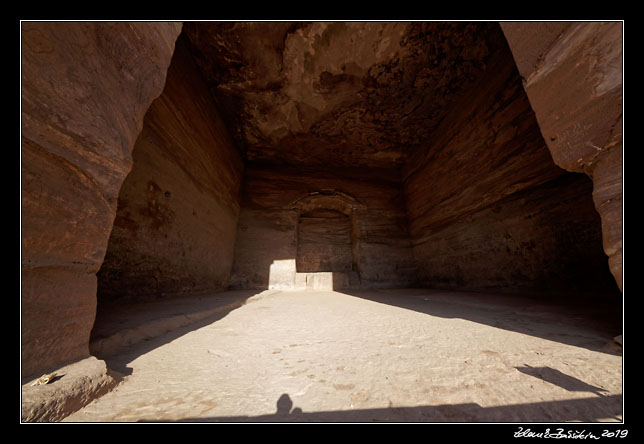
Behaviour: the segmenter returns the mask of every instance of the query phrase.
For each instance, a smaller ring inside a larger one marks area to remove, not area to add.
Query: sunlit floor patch
[[[431,304],[417,295],[377,291],[351,295],[328,291],[285,291],[268,293],[210,323],[204,322],[133,346],[106,359],[109,364],[129,373],[119,387],[66,419],[70,421],[228,421],[469,422],[514,422],[617,421],[622,413],[622,358],[602,348],[612,335],[590,322],[569,319],[561,312],[548,313],[543,306],[536,312],[491,301],[471,303],[471,295],[445,294],[450,300],[435,297]]]

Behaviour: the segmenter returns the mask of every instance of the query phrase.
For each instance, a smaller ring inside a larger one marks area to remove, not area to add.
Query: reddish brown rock
[[[297,244],[296,267],[298,272],[350,272],[352,268],[352,242],[351,238],[352,226],[350,216],[334,210],[321,209],[300,214],[297,230]]]
[[[332,171],[326,170],[249,165],[245,174],[244,194],[238,228],[235,258],[231,280],[232,288],[294,288],[302,285],[295,274],[311,272],[342,274],[333,278],[333,287],[346,286],[356,288],[409,286],[415,283],[415,269],[411,252],[400,179],[397,170],[336,169]],[[310,277],[312,282],[326,277]]]
[[[493,22],[187,23],[179,41],[180,23],[23,23],[22,36],[22,279],[22,375],[35,374],[86,356],[96,309],[96,287],[104,303],[217,291],[227,288],[255,289],[403,287],[412,285],[489,290],[547,295],[593,292],[613,298],[618,290],[607,270],[605,250],[616,279],[621,286],[621,26],[613,23],[498,24]]]
[[[113,389],[118,383],[122,376],[108,369],[105,362],[94,357],[89,357],[58,368],[45,385],[38,385],[31,381],[22,385],[21,392],[22,405],[21,420],[25,422],[54,422],[59,421],[83,407]]]
[[[105,259],[98,276],[99,303],[123,302],[172,295],[222,291],[228,286],[233,257],[243,165],[243,160],[235,149],[192,59],[185,41],[180,37],[168,72],[164,92],[151,105],[145,117],[144,125],[133,151],[134,166],[123,184],[119,197],[118,208]]]
[[[614,294],[616,289],[610,280],[601,249],[601,232],[599,219],[593,209],[590,182],[582,175],[566,172],[555,165],[541,135],[510,52],[499,52],[489,69],[464,99],[453,107],[434,134],[427,141],[427,149],[407,165],[405,179],[406,201],[415,258],[421,283],[426,286],[548,295],[552,296],[566,292],[569,298],[574,294]]]
[[[130,154],[149,104],[162,90],[168,65],[181,24],[177,23],[91,22],[23,22],[21,30],[22,44],[22,173],[22,375],[26,376],[69,361],[87,356],[89,334],[95,315],[96,279],[94,274],[101,266],[115,213],[119,188],[132,163]]]
[[[283,23],[277,22],[221,23],[186,23],[184,29],[192,45],[195,56],[238,145],[249,161],[295,165],[384,167],[401,166],[435,129],[452,104],[486,68],[488,60],[505,41],[496,23],[436,22],[345,22]]]
[[[622,223],[623,212],[622,193],[623,186],[622,179],[623,164],[622,145],[617,145],[605,151],[595,163],[592,173],[593,185],[593,198],[595,206],[601,217],[602,221],[603,244],[605,252],[609,259],[609,266],[621,290],[622,287],[622,244],[623,238]]]
[[[542,184],[559,176],[564,172],[553,165],[550,155],[545,146],[510,54],[507,50],[499,54],[486,73],[461,101],[454,106],[433,135],[426,142],[426,149],[420,152],[408,163],[404,171],[406,199],[412,235],[417,241],[467,214],[482,209],[521,190]]]
[[[524,81],[527,94],[540,126],[541,131],[556,164],[569,171],[584,172],[594,179],[596,207],[602,216],[605,252],[609,257],[611,270],[620,288],[622,284],[621,251],[621,187],[622,113],[622,24],[618,22],[596,22],[560,23],[555,30],[544,33],[544,24],[539,22],[501,23]]]

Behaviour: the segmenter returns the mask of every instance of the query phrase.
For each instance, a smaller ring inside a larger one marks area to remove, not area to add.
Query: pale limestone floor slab
[[[106,359],[111,368],[130,374],[115,389],[64,420],[74,422],[209,421],[406,422],[512,422],[619,421],[622,414],[622,350],[610,341],[616,333],[606,326],[579,315],[527,300],[427,290],[383,290],[349,294],[330,291],[277,291],[261,293],[248,299],[246,304],[211,322],[203,322],[135,345]]]

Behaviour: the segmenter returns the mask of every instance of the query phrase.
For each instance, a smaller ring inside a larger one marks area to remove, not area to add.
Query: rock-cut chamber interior
[[[184,23],[167,75],[164,92],[150,106],[133,151],[133,166],[121,188],[116,216],[104,262],[98,274],[98,317],[106,306],[184,295],[212,294],[229,289],[259,290],[309,288],[317,273],[333,273],[332,289],[349,289],[418,287],[502,293],[550,298],[599,298],[620,304],[620,294],[602,248],[601,222],[592,200],[593,182],[584,174],[568,172],[553,164],[504,35],[497,23],[369,23]]]

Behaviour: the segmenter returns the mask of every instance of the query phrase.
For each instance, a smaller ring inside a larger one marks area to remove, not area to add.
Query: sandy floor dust
[[[64,420],[73,422],[152,421],[241,421],[446,422],[509,422],[620,421],[622,413],[622,350],[610,341],[619,332],[582,314],[524,300],[460,293],[420,290],[383,290],[349,294],[326,291],[263,292],[248,299],[244,305],[218,317],[131,346],[106,359],[109,366],[127,375],[117,388]]]

